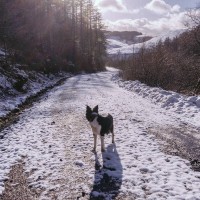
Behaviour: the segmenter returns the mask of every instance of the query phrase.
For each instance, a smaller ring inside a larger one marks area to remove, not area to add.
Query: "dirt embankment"
[[[0,117],[0,138],[1,140],[4,136],[5,135],[1,135],[1,131],[5,128],[14,123],[16,123],[21,112],[22,112],[26,109],[32,106],[32,104],[40,99],[45,93],[53,88],[62,84],[68,78],[62,78],[59,80],[54,84],[43,89],[37,93],[27,98],[25,102],[24,102],[15,109],[13,110],[5,116],[4,117]]]

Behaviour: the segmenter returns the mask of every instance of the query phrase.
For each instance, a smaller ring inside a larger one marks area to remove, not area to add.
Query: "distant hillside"
[[[152,87],[160,87],[166,90],[172,90],[176,92],[180,92],[185,94],[196,95],[200,95],[200,69],[199,65],[200,61],[200,45],[198,35],[199,37],[199,30],[200,25],[191,29],[183,29],[169,32],[156,37],[144,43],[141,43],[129,45],[125,44],[124,47],[121,43],[117,45],[122,47],[114,48],[115,41],[110,39],[110,47],[114,47],[107,50],[110,56],[107,63],[108,66],[112,66],[118,68],[122,70],[121,74],[124,80],[137,80],[148,85]],[[171,101],[175,102],[175,99],[166,100],[166,104],[171,104]],[[192,105],[194,103],[191,101]]]
[[[179,29],[181,30],[171,31],[170,31],[164,34],[162,34],[153,38],[149,37],[150,39],[145,41],[143,37],[141,36],[136,36],[135,40],[138,40],[136,39],[140,38],[141,42],[136,42],[132,44],[128,44],[124,41],[118,39],[112,38],[107,38],[108,43],[107,47],[107,51],[109,55],[114,55],[119,53],[120,52],[122,54],[132,54],[133,52],[136,53],[140,50],[140,48],[144,46],[148,48],[156,45],[159,41],[163,41],[167,38],[172,39],[176,37],[177,37],[184,32],[185,32],[185,29]]]
[[[153,37],[142,35],[142,33],[141,32],[133,31],[106,31],[105,36],[106,34],[107,39],[112,39],[116,40],[121,41],[128,44],[133,44],[137,43],[144,42],[152,38]]]

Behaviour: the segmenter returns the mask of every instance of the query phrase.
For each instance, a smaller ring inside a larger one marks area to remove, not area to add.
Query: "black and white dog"
[[[110,131],[112,134],[112,143],[114,143],[114,130],[113,121],[113,117],[109,114],[105,117],[102,116],[98,114],[98,105],[92,109],[88,106],[87,105],[86,112],[86,118],[89,122],[91,126],[93,132],[94,140],[94,151],[96,151],[97,135],[100,135],[101,139],[101,150],[102,152],[105,151],[104,139],[104,135],[109,133]]]

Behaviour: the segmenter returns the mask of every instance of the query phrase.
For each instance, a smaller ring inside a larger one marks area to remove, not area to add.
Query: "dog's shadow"
[[[112,144],[107,147],[106,151],[102,153],[102,164],[100,164],[99,159],[97,154],[95,152],[95,174],[93,186],[92,190],[90,194],[90,200],[97,200],[110,199],[114,199],[118,196],[120,188],[121,188],[122,180],[122,176],[123,170],[120,158],[116,148],[116,144]]]

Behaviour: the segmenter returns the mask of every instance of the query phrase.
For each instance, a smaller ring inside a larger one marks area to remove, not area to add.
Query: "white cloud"
[[[111,9],[119,11],[126,10],[126,8],[124,4],[123,4],[121,0],[96,0],[95,3],[95,5],[99,7],[101,9]]]
[[[138,31],[143,33],[143,34],[155,36],[163,33],[167,31],[171,31],[185,28],[184,23],[186,21],[186,17],[185,12],[180,12],[182,13],[172,13],[167,16],[160,18],[156,20],[148,20],[147,18],[135,19],[124,19],[113,22],[108,20],[105,21],[105,25],[106,25],[108,30],[112,30],[112,31],[116,30],[133,31]]]
[[[122,0],[95,0],[95,6],[96,6],[102,11],[100,12],[113,11],[117,12],[130,13],[135,14],[139,12],[140,10],[141,9],[136,9],[130,10],[125,6]]]
[[[177,4],[173,6],[171,10],[173,13],[177,13],[180,12],[180,7],[181,9],[180,5],[177,5]]]
[[[181,29],[185,28],[184,22],[186,21],[186,16],[184,12],[180,13],[177,13],[171,14],[167,17],[164,17],[159,19],[155,21],[151,21],[147,24],[144,26],[144,30],[149,32],[153,34],[159,34],[167,31],[171,31],[179,29]]]
[[[172,6],[168,4],[163,0],[153,0],[147,4],[146,5],[145,7],[146,9],[158,14],[162,14],[173,13],[178,12],[180,11],[180,7],[181,6],[177,5]]]
[[[149,22],[148,21],[146,18],[143,18],[134,20],[130,19],[124,19],[113,22],[112,22],[108,20],[105,21],[105,24],[108,28],[108,30],[116,30],[131,31],[131,30],[142,31],[144,26],[145,25]]]

